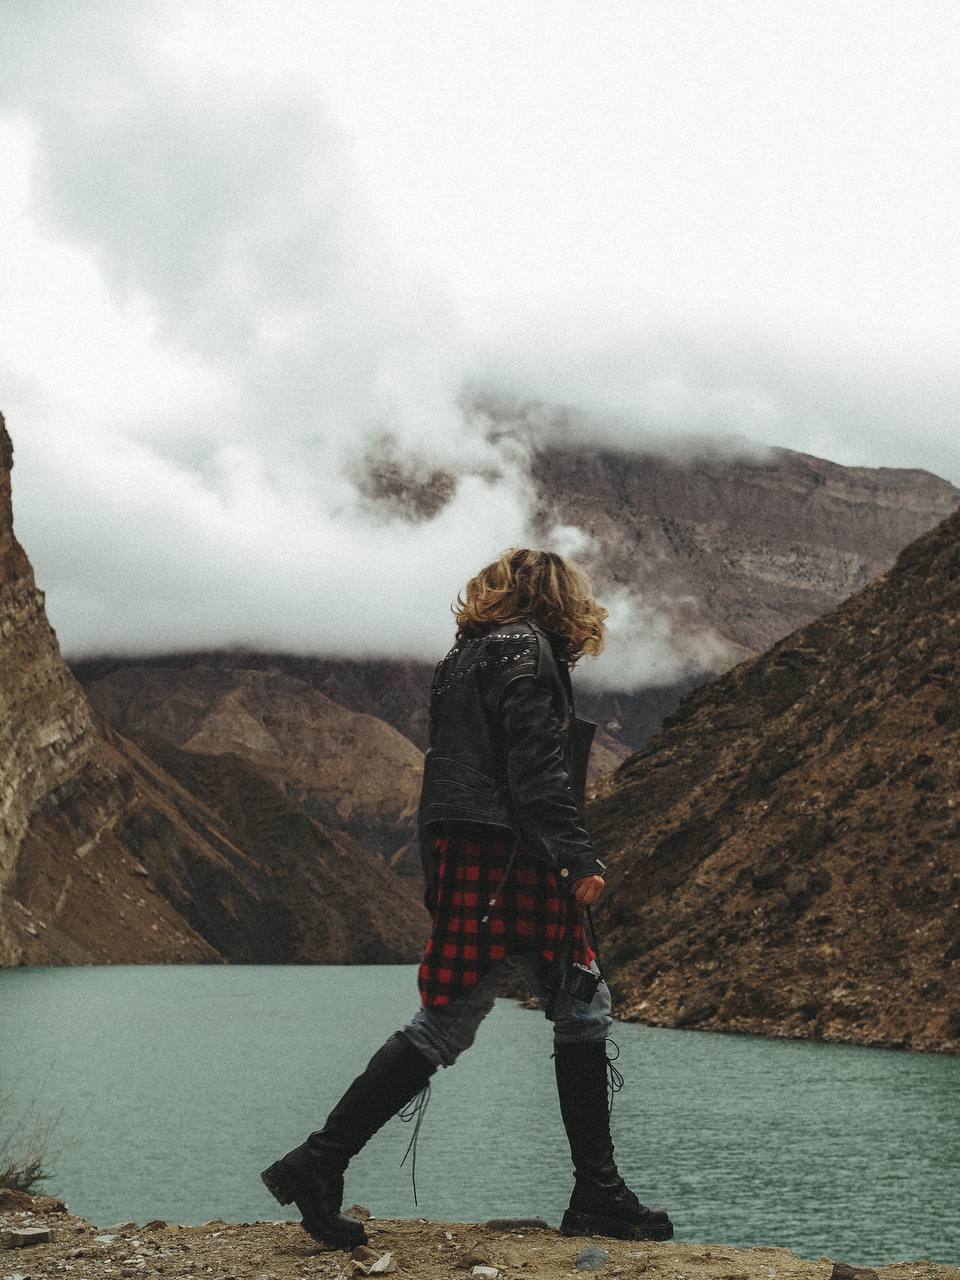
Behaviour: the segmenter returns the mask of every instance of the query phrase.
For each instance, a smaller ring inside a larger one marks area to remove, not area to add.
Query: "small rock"
[[[34,1209],[34,1200],[28,1193],[11,1188],[0,1188],[0,1210],[27,1211]]]
[[[7,1248],[19,1248],[49,1242],[53,1236],[49,1228],[33,1228],[25,1227],[0,1232],[0,1247]]]
[[[471,1270],[471,1275],[479,1277],[485,1277],[494,1278],[499,1276],[500,1272],[496,1267],[485,1265],[474,1265]]]
[[[168,1225],[165,1220],[157,1219],[146,1222],[141,1230],[146,1231],[152,1231],[165,1229]]]
[[[141,863],[135,863],[132,869],[132,874],[137,876],[146,878],[149,877],[150,873]]]
[[[601,1269],[608,1260],[608,1254],[601,1248],[593,1246],[584,1249],[577,1255],[575,1266],[577,1270],[586,1271],[593,1271]]]
[[[830,1280],[878,1280],[878,1274],[876,1270],[871,1268],[860,1268],[840,1262],[835,1262],[833,1268]]]
[[[103,1234],[98,1234],[93,1238],[102,1243],[113,1243],[118,1237],[114,1234],[105,1233]]]
[[[61,1198],[54,1196],[45,1196],[42,1195],[33,1197],[33,1207],[35,1212],[46,1214],[63,1214],[67,1212],[67,1205]]]
[[[396,1270],[396,1264],[390,1252],[382,1253],[364,1246],[359,1246],[351,1253],[353,1271],[357,1274],[368,1275],[389,1273]]]
[[[481,1246],[473,1245],[461,1258],[458,1265],[463,1269],[468,1270],[475,1266],[491,1265],[492,1261],[487,1250]]]
[[[354,1218],[359,1221],[364,1222],[371,1218],[371,1211],[365,1206],[354,1204],[348,1209],[344,1211],[347,1216]]]

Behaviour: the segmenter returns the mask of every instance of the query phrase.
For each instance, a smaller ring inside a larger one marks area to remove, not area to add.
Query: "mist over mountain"
[[[577,664],[574,682],[579,711],[600,723],[588,769],[591,786],[650,737],[684,693],[830,608],[851,591],[888,567],[901,546],[958,505],[958,491],[927,473],[844,468],[804,455],[775,450],[764,460],[716,455],[676,461],[655,455],[544,445],[532,458],[534,526],[542,531],[577,530],[577,557],[588,567],[617,627],[609,653]],[[192,790],[201,785],[199,758],[235,754],[282,789],[291,806],[363,843],[416,885],[420,876],[415,814],[433,663],[225,648],[136,658],[119,655],[73,660],[71,666],[95,708]],[[419,487],[391,472],[379,474],[376,501],[388,502],[413,522],[425,508],[442,506],[454,479],[441,475]],[[501,418],[501,430],[522,430],[523,420]]]

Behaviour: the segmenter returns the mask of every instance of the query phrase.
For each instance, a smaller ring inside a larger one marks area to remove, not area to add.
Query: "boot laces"
[[[418,1205],[415,1176],[416,1166],[416,1153],[417,1143],[426,1110],[431,1094],[431,1085],[429,1080],[420,1092],[397,1113],[402,1122],[415,1121],[413,1133],[405,1153],[400,1162],[400,1168],[405,1163],[408,1156],[412,1154],[411,1169],[413,1190],[415,1205]]]
[[[612,1056],[608,1055],[606,1063],[608,1074],[608,1084],[609,1092],[608,1115],[612,1115],[614,1095],[622,1089],[624,1084],[624,1076],[614,1064],[616,1059],[620,1057],[620,1049],[618,1044],[608,1036],[605,1044],[612,1044],[616,1051]]]

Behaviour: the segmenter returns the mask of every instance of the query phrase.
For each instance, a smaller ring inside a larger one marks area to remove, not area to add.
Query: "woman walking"
[[[308,1234],[335,1247],[351,1248],[367,1240],[362,1224],[340,1212],[347,1163],[388,1119],[427,1090],[437,1067],[449,1067],[473,1042],[478,1026],[492,1008],[504,968],[520,966],[532,981],[553,1031],[555,1072],[561,1115],[571,1150],[576,1182],[560,1228],[565,1235],[607,1234],[630,1239],[670,1239],[674,1230],[665,1210],[643,1206],[618,1173],[609,1127],[607,1038],[612,1027],[610,994],[584,930],[583,914],[603,894],[605,865],[596,856],[582,818],[589,749],[596,725],[575,715],[569,669],[585,654],[598,655],[604,647],[606,610],[594,599],[589,579],[580,567],[553,552],[511,548],[468,582],[464,598],[458,595],[456,642],[435,669],[430,698],[429,735],[418,816],[426,905],[434,921],[418,973],[420,1005],[411,1020],[388,1039],[334,1107],[323,1127],[260,1174],[281,1204],[296,1202]]]

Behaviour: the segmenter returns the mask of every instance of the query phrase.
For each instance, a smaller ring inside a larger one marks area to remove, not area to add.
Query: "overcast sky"
[[[483,389],[588,408],[584,422],[614,421],[624,445],[665,447],[693,431],[744,448],[783,444],[849,464],[925,467],[960,484],[958,198],[960,10],[954,3],[620,0],[515,4],[500,0],[358,0],[156,3],[137,0],[0,0],[0,292],[0,403],[15,443],[15,518],[66,654],[240,643],[317,652],[407,653],[436,660],[450,639],[450,603],[467,577],[506,546],[528,540],[523,440],[492,446],[463,392]],[[442,463],[462,477],[454,500],[433,520],[415,526],[370,507],[354,485],[367,457],[385,450],[416,474]],[[671,678],[671,639],[633,601],[613,610],[635,648],[633,669]],[[557,530],[557,549],[576,549],[576,530]]]

